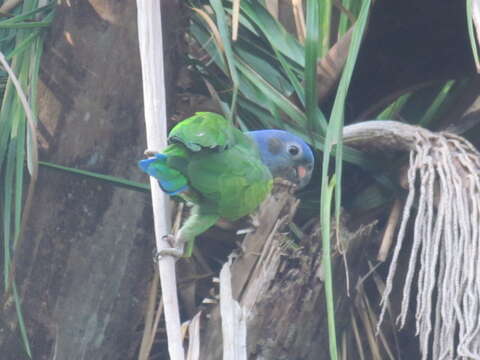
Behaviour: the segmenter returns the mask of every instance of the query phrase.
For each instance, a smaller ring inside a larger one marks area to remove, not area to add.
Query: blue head
[[[274,178],[279,177],[287,180],[297,185],[299,189],[307,185],[310,180],[314,166],[314,157],[310,148],[301,138],[286,131],[280,130],[259,130],[245,133],[251,136],[258,146],[263,163],[269,168]]]

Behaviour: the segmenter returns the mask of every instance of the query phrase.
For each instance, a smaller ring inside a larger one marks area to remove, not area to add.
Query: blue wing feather
[[[187,190],[188,190],[188,182],[186,177],[176,169],[171,168],[168,164],[168,156],[163,154],[158,153],[153,157],[138,161],[139,169],[156,178],[162,190],[170,196],[177,195]]]

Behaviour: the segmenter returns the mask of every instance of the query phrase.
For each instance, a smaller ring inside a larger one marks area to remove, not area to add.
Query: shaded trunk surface
[[[16,279],[23,302],[23,310],[34,359],[133,359],[141,337],[141,324],[148,287],[153,271],[151,251],[153,243],[149,194],[120,188],[91,179],[54,171],[41,166],[33,206],[26,233],[16,256]],[[61,1],[47,40],[42,61],[39,106],[40,160],[144,182],[146,178],[138,171],[136,163],[145,149],[140,60],[139,62],[135,1],[93,0]],[[3,319],[0,323],[0,346],[3,360],[27,359],[20,341],[14,306],[10,297],[3,296]],[[169,2],[169,8],[177,2]]]
[[[23,303],[24,315],[35,359],[133,359],[140,340],[142,318],[153,267],[151,259],[153,233],[150,208],[150,195],[115,187],[98,181],[41,168],[34,204],[26,233],[16,256],[16,277]],[[141,181],[146,180],[135,166],[145,147],[144,137],[140,63],[138,56],[135,1],[95,0],[69,0],[61,3],[47,42],[41,68],[41,87],[39,92],[41,160]],[[248,359],[305,360],[328,359],[328,340],[318,223],[306,229],[307,236],[297,246],[291,245],[283,231],[295,205],[294,199],[286,193],[277,193],[263,208],[259,230],[245,239],[243,252],[232,264],[234,295],[248,311]],[[456,75],[456,66],[437,66],[428,72],[422,71],[436,60],[425,56],[422,68],[391,51],[388,55],[401,63],[379,58],[374,62],[367,55],[388,42],[397,45],[390,34],[371,30],[365,40],[350,95],[349,116],[353,118],[368,113],[369,102],[379,103],[388,94],[400,91],[411,85]],[[347,244],[351,297],[347,297],[345,272],[342,257],[336,252],[333,259],[338,333],[350,324],[348,319],[358,275],[368,272],[365,261],[371,228],[352,233],[342,224],[341,239]],[[0,349],[4,360],[27,359],[20,341],[14,305],[10,297],[3,295],[3,312],[0,322]],[[201,359],[222,359],[222,338],[218,305],[208,309],[209,318],[203,320]],[[166,35],[167,75],[173,83],[178,65],[175,61],[174,41],[178,33],[170,33]],[[167,30],[178,32],[177,1],[166,1],[164,16]],[[464,47],[464,34],[452,34],[454,47],[446,49],[449,60]],[[455,28],[464,11],[461,7],[453,12],[449,28]],[[406,25],[390,21],[399,17],[396,13],[384,19],[398,31]],[[471,60],[469,52],[461,61],[470,72]],[[371,29],[384,23],[373,13]],[[415,27],[406,26],[415,34],[422,33],[423,22]],[[381,74],[407,74],[394,81]],[[423,49],[422,37],[413,45]],[[386,10],[378,2],[376,13]],[[417,53],[406,48],[406,53],[419,57]],[[426,75],[417,80],[418,72]]]
[[[247,316],[247,345],[248,359],[307,360],[330,359],[328,348],[328,333],[320,236],[318,224],[314,224],[312,234],[306,237],[297,245],[292,244],[284,228],[295,212],[296,200],[287,192],[278,192],[263,204],[259,218],[262,225],[256,232],[246,237],[243,243],[242,250],[231,266],[233,295],[246,310]],[[343,223],[340,239],[348,249],[347,254],[351,286],[355,286],[359,274],[364,273],[366,255],[360,256],[369,247],[372,227],[365,227],[360,231],[351,234]],[[335,304],[337,330],[340,334],[344,328],[349,326],[350,310],[355,291],[351,289],[352,297],[347,296],[346,276],[342,256],[334,251],[333,256],[334,286],[336,291]],[[222,331],[219,305],[209,309],[209,317],[204,320],[204,329],[201,339],[202,359],[214,360],[222,359]]]

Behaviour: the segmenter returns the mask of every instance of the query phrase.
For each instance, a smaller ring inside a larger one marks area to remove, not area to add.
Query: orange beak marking
[[[307,172],[306,168],[302,166],[298,166],[297,169],[297,173],[299,177],[299,178],[303,178],[307,173]]]

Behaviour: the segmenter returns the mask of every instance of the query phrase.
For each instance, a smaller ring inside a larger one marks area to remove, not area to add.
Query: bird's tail
[[[187,179],[182,173],[168,165],[167,161],[168,155],[158,153],[153,157],[148,158],[138,162],[140,169],[150,175],[157,179],[162,190],[169,195],[177,195],[189,189]]]

